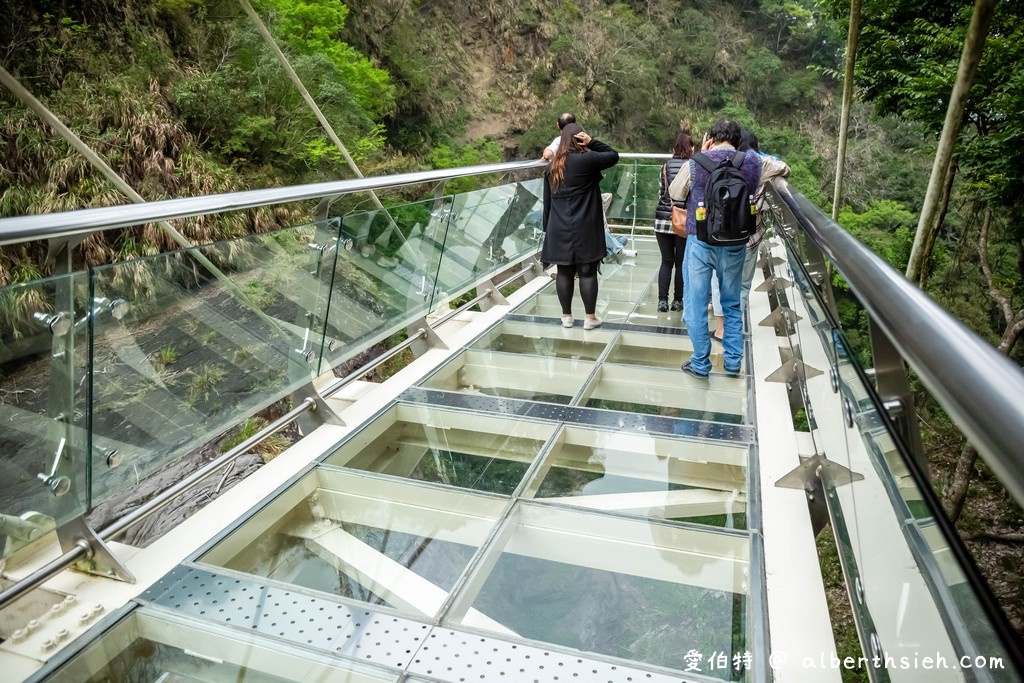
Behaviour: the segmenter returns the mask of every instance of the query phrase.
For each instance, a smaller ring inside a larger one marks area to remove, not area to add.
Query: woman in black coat
[[[556,291],[562,310],[563,327],[573,327],[574,321],[571,310],[575,278],[579,276],[581,297],[585,310],[584,330],[600,327],[601,322],[595,315],[598,290],[598,266],[605,257],[604,220],[599,187],[603,170],[618,163],[618,152],[606,144],[592,138],[575,122],[563,127],[558,149],[545,176],[543,224],[546,235],[541,257],[543,263],[557,264]]]

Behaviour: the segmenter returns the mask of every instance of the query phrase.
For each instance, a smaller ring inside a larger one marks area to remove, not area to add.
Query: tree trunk
[[[930,257],[930,252],[924,246],[933,240],[932,232],[936,229],[936,217],[947,170],[958,138],[968,97],[976,69],[981,57],[995,7],[995,0],[976,0],[955,81],[951,94],[939,143],[907,268],[906,277],[912,282],[918,282],[924,269],[923,265]]]
[[[989,262],[988,253],[989,232],[992,221],[992,211],[986,207],[983,213],[977,244],[979,261],[988,289],[987,294],[999,307],[1003,315],[1005,324],[997,350],[1006,355],[1010,354],[1020,336],[1024,331],[1024,309],[1014,311],[1012,307],[1012,299],[999,289]],[[953,478],[943,496],[943,504],[950,519],[955,523],[962,511],[968,491],[971,477],[978,455],[977,451],[970,445],[966,445],[959,456]]]
[[[952,481],[947,488],[943,500],[943,505],[950,520],[955,524],[962,511],[969,488],[971,475],[978,457],[978,452],[971,445],[966,445],[962,450],[957,462]]]
[[[941,209],[934,229],[930,233],[924,248],[924,253],[930,256],[933,251],[935,240],[943,225],[948,211],[951,194],[958,167],[956,157],[952,156],[946,172],[946,179],[941,204]],[[932,262],[930,257],[923,262],[918,286],[924,291],[932,271]]]
[[[839,214],[850,114],[853,96],[854,69],[856,60],[856,50],[859,32],[861,0],[852,0],[850,12],[842,104],[837,156],[836,175],[833,198],[832,215],[833,220],[837,220]]]

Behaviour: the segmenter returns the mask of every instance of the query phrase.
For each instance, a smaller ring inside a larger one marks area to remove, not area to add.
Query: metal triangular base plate
[[[784,360],[780,367],[767,376],[766,381],[790,384],[798,380],[805,380],[809,378],[818,376],[823,374],[822,371],[806,364],[801,360],[792,356],[792,352],[789,352],[790,358]],[[786,352],[786,349],[780,349],[780,352]]]
[[[770,275],[759,286],[755,288],[755,291],[760,292],[764,292],[773,290],[777,288],[781,288],[785,289],[792,286],[792,282],[781,276]]]
[[[819,478],[817,472],[819,466],[827,470],[828,477],[833,486],[841,486],[865,479],[863,475],[853,471],[820,455],[806,456],[800,454],[800,465],[776,481],[775,486],[782,488],[801,489],[810,492],[815,489]]]
[[[786,261],[780,257],[774,256],[764,257],[758,260],[755,265],[759,268],[764,268],[765,266],[772,265],[772,266],[784,264]]]
[[[118,560],[112,555],[109,549],[86,523],[83,517],[77,517],[60,526],[57,530],[58,538],[62,551],[66,553],[78,546],[85,545],[89,548],[89,556],[85,559],[79,561],[74,565],[76,569],[108,578],[114,578],[129,583],[135,583],[135,576]]]

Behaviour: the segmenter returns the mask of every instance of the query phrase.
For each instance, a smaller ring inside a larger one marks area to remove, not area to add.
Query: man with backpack
[[[681,168],[669,188],[669,194],[675,201],[686,201],[688,238],[684,261],[685,282],[683,318],[694,349],[691,359],[682,365],[683,372],[700,379],[707,379],[711,369],[710,357],[711,343],[707,315],[712,273],[718,276],[724,320],[723,340],[725,372],[730,375],[739,375],[741,368],[744,348],[741,303],[742,274],[747,242],[756,229],[756,196],[761,174],[761,160],[756,152],[737,152],[741,137],[741,128],[737,122],[725,118],[717,120],[705,135],[700,152]]]

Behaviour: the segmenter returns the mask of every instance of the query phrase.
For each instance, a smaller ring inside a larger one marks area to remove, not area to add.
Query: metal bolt
[[[66,629],[60,629],[56,634],[56,639],[59,643],[68,639],[70,635],[69,631]]]
[[[40,312],[35,312],[32,317],[39,323],[48,329],[54,337],[62,337],[70,331],[71,327],[71,320],[62,313],[51,314]]]
[[[69,478],[65,476],[56,477],[40,473],[36,476],[47,485],[54,496],[60,497],[68,493],[71,487],[71,483]]]
[[[831,384],[832,389],[834,393],[838,393],[839,389],[839,383],[838,372],[834,366],[829,368],[829,373]]]
[[[844,405],[846,421],[847,426],[851,429],[854,425],[855,420],[855,416],[854,409],[852,403],[848,397],[844,397]]]
[[[28,632],[24,629],[16,629],[11,635],[11,641],[16,644],[22,642],[26,640],[28,636]]]
[[[41,650],[44,652],[49,652],[56,648],[57,644],[54,640],[50,639],[45,639],[41,645]]]

